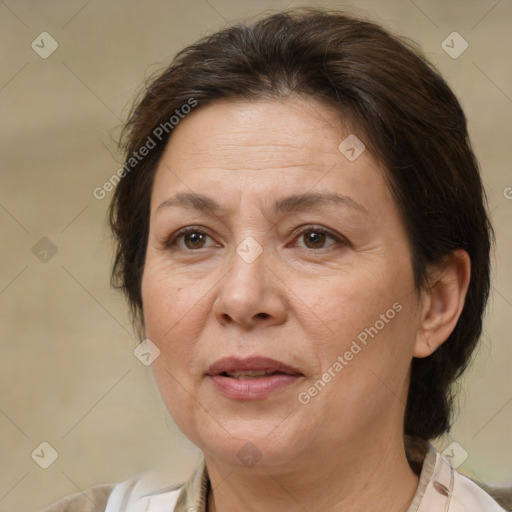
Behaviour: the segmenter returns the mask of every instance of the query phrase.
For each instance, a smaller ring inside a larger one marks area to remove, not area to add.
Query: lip
[[[247,371],[252,371],[265,370],[269,372],[278,372],[289,375],[302,374],[299,370],[277,360],[265,357],[255,356],[247,358],[229,357],[223,358],[217,361],[210,366],[207,372],[207,375],[212,376],[219,375],[224,372]]]
[[[206,376],[220,393],[228,398],[240,400],[258,400],[266,398],[276,392],[294,384],[304,376],[298,369],[276,360],[265,357],[255,356],[247,358],[229,357],[220,359],[209,367]],[[280,372],[273,375],[243,379],[238,379],[223,375],[225,372],[257,371]]]

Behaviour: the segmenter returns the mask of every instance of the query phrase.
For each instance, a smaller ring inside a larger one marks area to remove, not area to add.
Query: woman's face
[[[285,467],[338,453],[348,454],[402,435],[403,413],[407,395],[409,369],[420,323],[409,248],[399,212],[386,185],[382,168],[352,139],[334,111],[316,102],[293,97],[283,101],[232,102],[219,101],[190,113],[174,130],[156,172],[151,201],[151,219],[142,289],[146,335],[161,351],[152,366],[162,397],[179,428],[209,457],[230,466]]]

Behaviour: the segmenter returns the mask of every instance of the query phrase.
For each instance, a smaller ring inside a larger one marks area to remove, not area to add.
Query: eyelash
[[[198,252],[203,248],[195,250],[186,248],[184,249],[179,248],[175,249],[176,242],[182,237],[190,233],[198,233],[212,238],[198,226],[190,226],[180,230],[170,237],[165,243],[165,248],[172,250],[182,250],[190,252]],[[308,225],[295,234],[297,235],[294,240],[299,238],[304,234],[311,231],[311,232],[322,233],[335,240],[335,242],[340,243],[347,246],[348,242],[343,238],[336,235],[330,231],[318,226],[312,225]],[[328,249],[330,246],[317,249],[310,249],[310,250],[319,252],[323,249]],[[305,249],[308,249],[306,246]]]

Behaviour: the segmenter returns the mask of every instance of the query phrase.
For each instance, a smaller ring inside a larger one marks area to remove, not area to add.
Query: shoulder
[[[433,473],[422,502],[425,507],[425,512],[432,510],[448,510],[452,512],[503,512],[507,510],[501,506],[487,491],[478,484],[463,474],[452,468],[450,464],[446,458],[438,452],[435,452],[436,461]],[[424,511],[420,506],[418,512]]]
[[[106,507],[109,498],[116,485],[113,483],[111,484],[107,484],[97,485],[90,488],[83,492],[79,492],[61,499],[53,504],[40,511],[43,512],[93,512],[104,511]]]
[[[171,484],[165,479],[166,475],[157,471],[147,471],[120,482],[97,485],[86,490],[63,498],[38,512],[127,512],[136,502],[138,511],[144,502],[146,506],[141,510],[150,510],[149,506],[150,502],[153,507],[161,502],[168,506],[174,504],[181,488],[183,487],[183,483]]]
[[[406,436],[405,441],[406,453],[411,467],[420,477],[415,495],[407,512],[437,512],[441,510],[449,512],[503,512],[512,511],[510,493],[512,489],[494,489],[476,482],[454,468],[450,463],[450,459],[438,451],[431,443],[421,439]]]
[[[497,489],[490,488],[477,483],[459,472],[454,471],[453,501],[455,502],[453,508],[456,511],[460,510],[466,512],[479,512],[483,510],[491,512],[497,511],[511,511],[510,494],[508,500],[505,492],[500,493]]]
[[[149,472],[129,479],[115,485],[110,495],[104,512],[128,512],[132,510],[143,510],[147,511],[160,510],[164,507],[168,510],[174,510],[174,506],[185,483],[178,483],[174,484],[162,483],[161,479],[153,472]]]
[[[170,473],[164,468],[160,468],[141,473],[118,483],[99,485],[82,492],[66,497],[39,512],[139,512],[143,510],[147,512],[155,512],[163,510],[173,511],[179,499],[181,504],[188,502],[192,504],[189,509],[199,509],[199,503],[204,500],[208,479],[204,459],[202,459],[188,480],[175,483],[176,474]]]
[[[151,474],[139,475],[118,483],[97,485],[86,490],[63,498],[39,512],[127,512],[136,504],[137,511],[144,504],[143,510],[152,510],[159,505],[174,506],[177,500],[180,490],[184,487],[182,483],[164,486],[160,485]]]

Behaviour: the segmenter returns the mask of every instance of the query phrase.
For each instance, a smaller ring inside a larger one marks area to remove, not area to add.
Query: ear
[[[413,356],[419,358],[428,357],[443,343],[445,342],[453,331],[462,312],[470,280],[471,268],[471,260],[466,250],[458,249],[445,258],[442,263],[431,270],[428,282],[428,289],[422,292],[420,327],[418,331]]]

